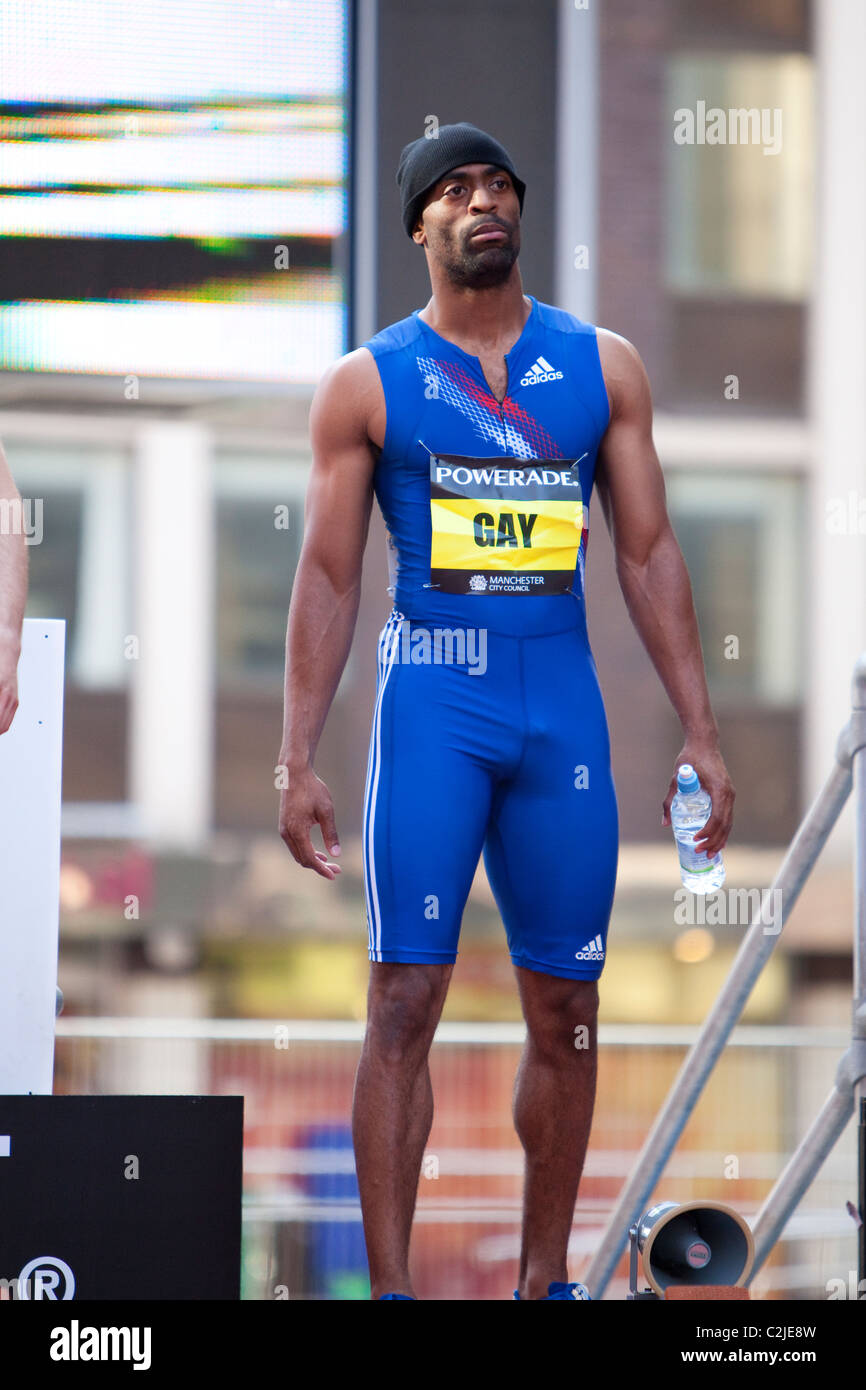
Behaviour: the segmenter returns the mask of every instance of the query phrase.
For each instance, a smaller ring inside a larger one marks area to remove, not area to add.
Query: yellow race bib
[[[482,458],[430,454],[431,536],[431,583],[441,591],[460,594],[480,593],[565,594],[572,590],[584,522],[584,512],[577,460],[526,460],[509,457]]]

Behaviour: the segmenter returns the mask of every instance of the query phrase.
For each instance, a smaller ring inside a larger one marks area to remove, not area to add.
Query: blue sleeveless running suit
[[[587,630],[584,585],[588,514],[598,445],[610,419],[594,326],[528,295],[532,308],[520,337],[506,357],[508,384],[502,404],[491,393],[479,360],[427,327],[416,311],[364,343],[376,361],[386,400],[386,437],[374,474],[374,490],[387,527],[394,608],[379,637],[377,693],[373,715],[364,806],[363,841],[369,958],[377,962],[454,962],[463,911],[481,853],[515,965],[564,978],[596,979],[603,970],[618,858],[618,817],[606,717]]]

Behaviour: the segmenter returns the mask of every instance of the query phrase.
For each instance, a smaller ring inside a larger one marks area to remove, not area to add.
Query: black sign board
[[[243,1096],[27,1096],[0,1096],[0,1297],[54,1300],[228,1300],[240,1298]]]

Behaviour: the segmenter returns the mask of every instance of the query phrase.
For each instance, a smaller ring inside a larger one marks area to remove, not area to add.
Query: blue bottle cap
[[[699,778],[691,764],[683,764],[678,767],[677,781],[678,791],[687,793],[699,790],[700,786]]]

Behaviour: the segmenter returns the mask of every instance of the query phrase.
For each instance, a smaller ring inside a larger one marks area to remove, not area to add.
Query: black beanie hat
[[[405,146],[402,152],[396,177],[401,199],[403,224],[410,237],[422,207],[425,195],[446,173],[464,163],[479,162],[495,165],[507,171],[514,183],[522,213],[526,185],[516,176],[510,156],[503,146],[491,136],[473,125],[461,122],[439,127],[437,137],[423,136]]]

